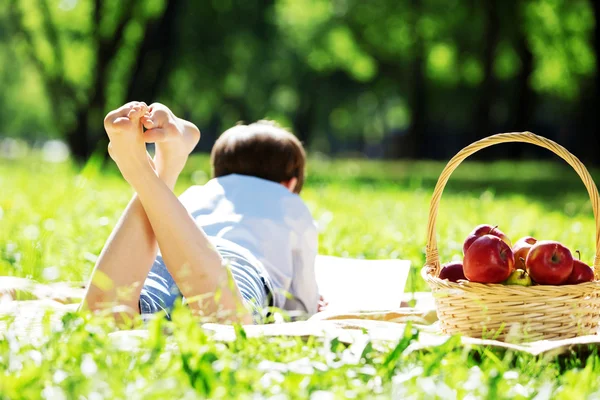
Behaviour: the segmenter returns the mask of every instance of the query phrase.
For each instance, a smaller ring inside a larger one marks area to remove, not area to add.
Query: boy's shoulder
[[[225,191],[245,191],[255,193],[264,196],[299,198],[297,194],[291,192],[285,187],[282,184],[268,180],[253,176],[237,174],[230,174],[228,175],[212,179],[209,183],[213,183],[221,187]]]
[[[272,212],[277,208],[284,207],[286,214],[291,213],[297,216],[303,215],[312,219],[310,211],[300,196],[291,192],[281,184],[252,176],[236,174],[232,174],[212,179],[203,185],[196,185],[189,187],[179,198],[185,206],[200,202],[206,204],[225,200],[235,205],[239,211],[250,207],[254,209],[258,206],[262,208],[270,208]]]

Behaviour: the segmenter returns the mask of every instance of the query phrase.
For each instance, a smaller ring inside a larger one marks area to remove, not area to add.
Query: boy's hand
[[[131,183],[131,179],[140,173],[145,170],[153,170],[149,161],[144,141],[142,125],[140,118],[148,112],[148,106],[142,102],[130,102],[115,110],[108,113],[104,120],[104,126],[110,140],[108,147],[109,154],[116,164],[126,180]]]
[[[322,296],[324,295],[320,295],[317,310],[317,312],[321,312],[326,310],[329,304],[329,302]]]
[[[174,173],[178,175],[184,167],[188,157],[200,139],[200,132],[194,124],[179,118],[175,116],[169,108],[159,103],[153,103],[149,108],[149,113],[143,116],[141,119],[143,125],[147,130],[143,133],[145,142],[150,143],[155,143],[156,149],[155,163],[158,173]]]

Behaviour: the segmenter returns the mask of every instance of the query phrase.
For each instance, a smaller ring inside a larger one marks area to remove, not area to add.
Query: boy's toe
[[[144,113],[141,106],[135,106],[129,111],[128,116],[130,118],[140,118]]]

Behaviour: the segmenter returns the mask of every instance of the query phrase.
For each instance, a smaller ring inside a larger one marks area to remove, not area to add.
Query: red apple
[[[570,250],[559,242],[546,240],[540,241],[533,245],[529,252],[526,262],[526,268],[528,273],[535,282],[546,285],[559,285],[566,282],[570,275],[573,269],[573,258]]]
[[[537,241],[536,239],[530,236],[522,238],[518,240],[512,248],[513,253],[515,258],[516,267],[525,270],[526,268],[525,261],[529,252],[531,248]]]
[[[463,263],[459,261],[454,261],[456,262],[451,262],[443,265],[439,275],[439,279],[447,279],[452,282],[456,282],[459,280],[467,280],[464,274],[463,267]]]
[[[514,269],[514,256],[510,247],[507,243],[497,236],[491,235],[483,235],[472,243],[469,247],[465,255],[463,262],[464,275],[471,281],[482,283],[499,283],[504,281],[510,276]]]
[[[586,282],[590,282],[594,280],[594,272],[592,268],[580,260],[574,259],[573,263],[573,267],[572,271],[567,280],[564,284],[577,284]]]
[[[472,244],[476,240],[484,235],[488,235],[488,234],[499,237],[501,239],[510,247],[512,246],[509,238],[501,231],[495,226],[484,224],[476,227],[467,237],[463,245],[463,254],[466,255],[467,250]]]

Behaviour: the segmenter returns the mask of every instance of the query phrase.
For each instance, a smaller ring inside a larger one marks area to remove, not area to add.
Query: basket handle
[[[493,135],[473,143],[463,149],[450,160],[442,172],[435,187],[430,205],[428,225],[426,255],[426,265],[430,268],[430,272],[435,277],[439,276],[440,266],[436,235],[436,222],[440,200],[445,186],[452,172],[469,156],[478,151],[496,144],[514,142],[520,142],[533,144],[548,149],[563,159],[574,168],[586,187],[591,200],[596,226],[596,252],[594,260],[594,272],[596,281],[600,278],[600,221],[598,214],[600,200],[597,187],[588,171],[581,161],[562,146],[549,139],[536,135],[530,132],[515,132],[513,133],[504,133]]]

